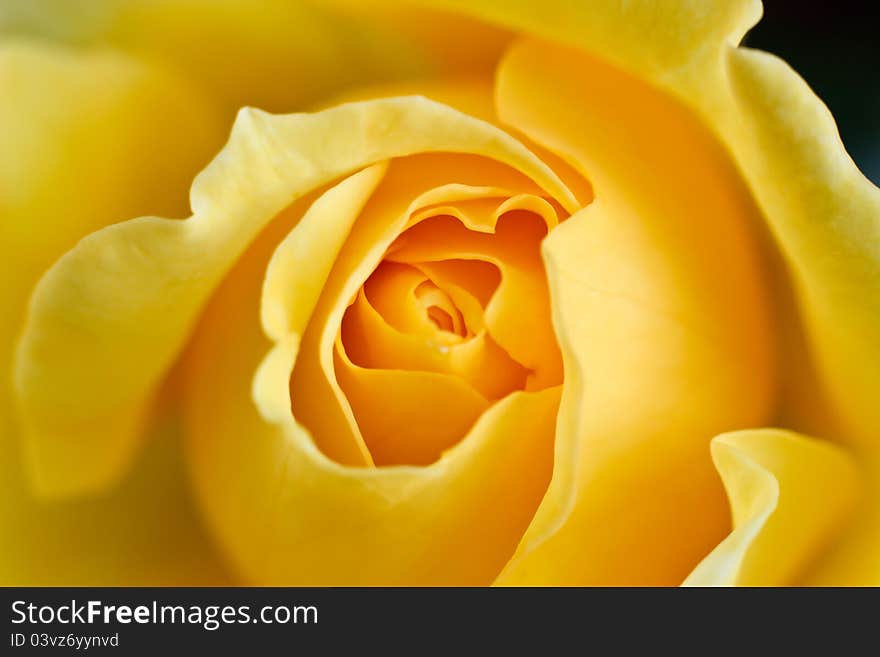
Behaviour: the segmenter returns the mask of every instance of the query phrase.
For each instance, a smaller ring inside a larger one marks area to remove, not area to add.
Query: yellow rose
[[[509,584],[880,584],[880,193],[850,162],[825,107],[782,61],[735,45],[761,14],[758,1],[559,2],[435,0],[401,10],[392,1],[368,13],[346,4],[225,3],[219,8],[194,0],[182,3],[95,3],[95,12],[58,23],[33,10],[13,12],[14,39],[0,52],[0,120],[3,249],[19,278],[4,294],[3,364],[13,370],[13,389],[4,398],[1,581],[10,583]],[[144,211],[182,216],[182,182],[212,153],[232,108],[248,104],[275,111],[303,110],[313,102],[327,109],[292,115],[240,109],[227,144],[191,185],[189,219],[127,218]],[[40,45],[25,33],[101,45],[100,50]]]

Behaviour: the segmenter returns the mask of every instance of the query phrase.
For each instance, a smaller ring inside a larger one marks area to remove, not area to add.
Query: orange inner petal
[[[405,333],[391,326],[369,302],[362,291],[346,314],[342,324],[341,347],[353,364],[363,368],[398,370],[414,370],[455,375],[461,378],[486,399],[497,399],[515,390],[523,388],[528,372],[497,345],[484,331],[465,340],[434,326],[432,335]],[[377,391],[377,401],[381,404],[382,391]]]
[[[359,216],[331,272],[302,340],[290,382],[291,407],[295,417],[312,434],[315,443],[325,454],[345,465],[372,466],[379,448],[371,436],[369,445],[364,429],[369,424],[364,401],[353,388],[354,382],[371,374],[345,377],[338,347],[333,351],[347,310],[384,259],[388,249],[407,226],[417,222],[417,214],[428,207],[453,205],[490,196],[498,200],[490,205],[496,209],[507,197],[538,198],[546,193],[524,175],[499,162],[473,155],[438,153],[411,156],[391,162],[385,178]],[[420,273],[412,286],[410,304],[396,298],[382,309],[383,321],[440,338],[461,340],[455,333],[440,330],[414,294],[419,283],[430,280],[445,292],[475,334],[484,329],[477,305],[485,307],[503,276],[499,276],[497,265],[465,263],[466,258],[432,256],[427,262],[406,263]],[[456,386],[464,386],[472,400],[479,399],[484,406],[488,397],[496,398],[509,389],[516,389],[503,374],[493,389],[474,375],[470,381],[458,380]],[[374,403],[390,417],[404,401],[393,392],[407,390],[407,385],[377,386],[387,392]],[[428,413],[422,422],[410,417],[404,436],[428,436],[435,421]],[[485,378],[502,359],[497,351],[509,351],[490,335],[497,344],[493,354],[491,346],[482,357],[492,361],[481,377]],[[550,218],[549,207],[556,213],[556,201],[521,200],[541,209]],[[461,357],[463,362],[442,371],[478,371],[470,358]],[[379,456],[381,462],[409,463],[413,457],[403,452],[396,456]],[[438,440],[432,454],[462,438],[465,432],[458,432],[457,438]],[[424,369],[413,372],[431,375],[430,380],[453,375]],[[407,371],[390,368],[382,377],[402,377]],[[360,363],[369,351],[354,349],[354,359]],[[504,371],[518,373],[518,367],[505,363]],[[537,255],[538,241],[533,246]],[[480,219],[492,223],[495,219]]]
[[[438,261],[438,265],[448,262],[447,258],[482,261],[494,264],[501,273],[501,284],[486,305],[484,320],[489,334],[497,344],[530,371],[526,387],[529,391],[559,384],[562,379],[561,357],[551,322],[550,303],[543,263],[540,256],[540,244],[547,231],[546,218],[528,210],[510,210],[490,223],[484,219],[482,225],[492,225],[494,233],[490,234],[469,230],[466,223],[453,216],[437,216],[425,219],[405,232],[390,248],[386,259],[400,263],[414,263]]]
[[[562,211],[557,204],[530,193],[499,196],[489,187],[483,197],[476,188],[445,189],[449,199],[414,212],[345,311],[335,351],[336,375],[349,402],[362,438],[376,464],[429,464],[460,439],[489,404],[518,390],[537,390],[560,384],[562,375],[560,356],[550,320],[549,298],[539,246],[549,230],[557,225]]]

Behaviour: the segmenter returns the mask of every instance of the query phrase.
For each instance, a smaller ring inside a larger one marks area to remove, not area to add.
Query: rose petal
[[[387,164],[380,163],[351,176],[321,196],[296,224],[296,228],[275,250],[268,266],[262,290],[261,318],[264,330],[269,337],[278,340],[290,333],[302,335],[312,314],[335,261],[357,217],[384,176]]]
[[[223,138],[215,111],[182,81],[154,67],[111,52],[83,52],[21,41],[6,41],[0,47],[0,192],[3,210],[0,216],[0,242],[9,275],[0,289],[0,370],[8,372],[14,336],[20,327],[29,293],[41,274],[58,256],[89,232],[113,222],[150,211],[177,215],[185,213],[188,181]],[[0,393],[6,405],[8,376],[0,377]]]
[[[73,501],[50,502],[35,498],[21,469],[22,456],[12,433],[3,432],[0,446],[0,584],[8,586],[214,586],[231,585],[235,582],[218,555],[214,540],[207,534],[193,496],[185,465],[181,457],[180,424],[171,396],[176,388],[170,387],[147,428],[150,444],[124,481],[100,495]]]
[[[489,406],[488,401],[465,380],[455,375],[409,369],[368,369],[354,365],[339,347],[336,352],[337,358],[336,376],[355,414],[360,432],[376,465],[427,465],[436,461],[443,452],[463,439],[480,416]]]
[[[813,564],[802,580],[806,585],[823,586],[880,586],[880,558],[878,558],[878,545],[880,545],[880,475],[880,458],[855,451],[852,456],[858,463],[861,478],[864,484],[862,488],[863,498],[854,521],[844,534]]]
[[[684,108],[638,81],[586,55],[538,42],[522,42],[510,52],[498,75],[499,115],[540,143],[560,153],[592,181],[597,200],[554,230],[544,244],[555,326],[565,362],[565,379],[553,481],[518,554],[500,580],[504,583],[592,583],[673,584],[681,581],[696,560],[719,541],[724,530],[723,496],[708,457],[708,437],[730,428],[764,423],[774,402],[774,353],[763,269],[752,228],[756,213],[736,171],[716,142]]]
[[[350,361],[361,368],[409,370],[450,374],[468,383],[486,399],[497,399],[511,391],[523,388],[527,371],[514,361],[482,331],[463,342],[448,344],[437,344],[423,338],[399,332],[385,322],[363,295],[359,296],[345,317],[341,345]],[[383,393],[378,388],[374,393],[379,401]]]
[[[359,86],[322,102],[319,109],[331,107],[344,102],[359,101],[394,96],[417,94],[452,107],[466,114],[500,126],[496,111],[493,79],[489,76],[470,76],[444,77],[376,85]],[[553,170],[577,200],[580,207],[588,204],[592,198],[592,189],[588,180],[574,170],[569,164],[552,152],[530,140],[518,132],[515,136]],[[540,187],[533,190],[521,189],[522,193],[541,195]],[[505,189],[498,197],[502,198],[513,195]],[[478,193],[476,197],[488,197],[492,195]],[[464,200],[465,196],[457,199],[451,197],[446,200]]]
[[[151,211],[177,216],[186,211],[186,190],[193,174],[223,140],[215,111],[182,81],[147,64],[115,53],[74,50],[20,41],[0,46],[0,191],[0,242],[9,272],[0,290],[0,370],[8,373],[15,333],[19,330],[29,292],[47,266],[86,233],[120,219]],[[179,458],[176,421],[167,406],[148,430],[156,441],[132,476],[99,498],[68,503],[54,503],[35,499],[23,464],[35,454],[23,454],[14,423],[8,375],[0,378],[0,581],[5,585],[223,584],[228,581],[194,511]]]
[[[480,18],[490,23],[511,29],[516,33],[534,35],[559,43],[585,48],[648,79],[662,79],[676,73],[687,73],[689,64],[701,57],[709,58],[729,43],[737,43],[761,15],[761,0],[730,0],[723,2],[708,3],[701,0],[627,0],[592,0],[588,2],[572,2],[568,0],[550,0],[538,3],[533,0],[420,0],[417,4]],[[413,0],[382,0],[383,4],[397,7],[410,5]]]
[[[441,78],[457,75],[475,76],[490,76],[502,53],[512,36],[510,32],[492,24],[466,16],[435,9],[424,2],[392,2],[380,0],[366,4],[359,0],[318,0],[322,4],[328,6],[367,25],[378,24],[385,25],[419,51],[427,54],[434,75]]]
[[[415,268],[384,260],[370,275],[363,287],[363,294],[366,302],[374,308],[392,326],[399,331],[410,333],[434,335],[438,332],[422,306],[418,302],[416,291],[425,280],[424,275]]]
[[[348,87],[373,82],[413,78],[430,74],[436,68],[432,50],[384,19],[354,15],[311,2],[280,0],[90,0],[84,3],[65,0],[4,0],[4,11],[0,16],[0,32],[31,35],[77,44],[109,48],[156,63],[185,77],[212,98],[230,120],[241,106],[256,106],[268,111],[289,112]],[[483,33],[501,32],[496,28],[486,26]],[[486,45],[474,44],[474,51],[484,50]]]
[[[269,262],[261,293],[261,321],[266,335],[278,343],[257,371],[254,384],[254,400],[264,417],[269,421],[286,418],[290,413],[289,390],[289,364],[294,361],[304,332],[334,263],[357,217],[385,174],[387,164],[379,163],[354,174],[320,196],[301,217],[290,217],[296,227],[275,249]],[[370,460],[366,446],[350,431],[330,432],[329,437],[337,441],[333,453],[351,452],[355,460]],[[299,204],[295,204],[282,215],[297,211]],[[276,217],[274,224],[281,224],[286,217]]]
[[[483,310],[487,307],[500,282],[500,273],[495,265],[477,260],[448,259],[443,261],[431,262],[416,262],[411,264],[427,276],[453,293],[458,290],[475,300],[480,306],[479,317],[469,318],[471,310],[466,302],[458,304],[470,326],[478,326],[482,321]],[[473,309],[473,314],[477,315],[477,310]]]
[[[853,511],[858,497],[858,472],[855,462],[841,449],[830,443],[779,430],[762,429],[736,432],[716,437],[712,443],[712,456],[727,490],[733,515],[733,531],[695,569],[684,582],[687,586],[728,586],[735,585],[766,586],[790,584],[830,541]]]
[[[556,209],[547,200],[532,194],[505,194],[502,198],[494,195],[475,198],[462,198],[448,205],[438,203],[413,214],[407,227],[411,227],[426,219],[441,216],[453,216],[471,231],[493,234],[501,218],[508,213],[519,211],[532,213],[542,218],[548,231],[559,224],[559,216]]]
[[[880,584],[880,409],[876,395],[880,383],[880,190],[864,177],[845,152],[831,114],[807,86],[783,61],[764,53],[739,49],[729,53],[728,63],[736,106],[745,122],[742,126],[724,126],[791,270],[806,335],[806,348],[815,360],[819,386],[827,395],[837,421],[830,435],[857,448],[869,483],[865,490],[868,497],[856,526],[826,564],[816,564],[816,577],[827,584]],[[793,403],[810,404],[816,395],[814,388],[803,386]]]

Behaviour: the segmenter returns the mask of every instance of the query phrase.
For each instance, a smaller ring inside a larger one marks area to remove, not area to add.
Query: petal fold
[[[830,443],[780,430],[763,429],[736,432],[716,437],[712,443],[712,455],[728,494],[733,517],[733,532],[700,563],[683,583],[692,586],[727,586],[738,585],[759,586],[790,585],[804,575],[804,570],[831,541],[854,510],[859,490],[859,474],[856,464],[844,450]]]
[[[269,263],[262,290],[261,317],[264,330],[270,338],[278,340],[290,334],[302,335],[337,256],[355,220],[384,175],[386,164],[377,164],[348,178],[319,198],[297,224],[295,230],[278,246]]]
[[[187,213],[186,195],[193,175],[223,141],[219,118],[208,102],[183,81],[154,66],[105,50],[77,50],[21,40],[5,40],[0,47],[0,218],[0,250],[10,273],[0,291],[0,372],[0,441],[17,441],[18,427],[14,426],[10,370],[15,339],[25,318],[28,297],[40,276],[61,254],[90,232],[117,221],[149,212],[162,212],[176,217]],[[29,440],[24,446],[27,474],[43,493],[55,486],[50,480],[59,467],[68,479],[67,450],[47,450]],[[18,446],[3,446],[15,452],[9,467],[21,467]],[[62,311],[58,330],[63,334],[73,329]],[[3,492],[3,496],[21,497],[22,508],[31,508],[26,494]],[[70,389],[55,392],[70,398]],[[7,535],[16,536],[19,531],[10,529]]]

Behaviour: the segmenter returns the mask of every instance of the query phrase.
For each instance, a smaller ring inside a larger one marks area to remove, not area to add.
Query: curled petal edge
[[[712,443],[712,456],[728,493],[733,517],[733,530],[694,570],[684,582],[684,586],[784,585],[796,582],[802,571],[843,526],[855,507],[860,486],[858,470],[850,454],[833,444],[781,430],[763,429],[734,432],[716,437]]]

